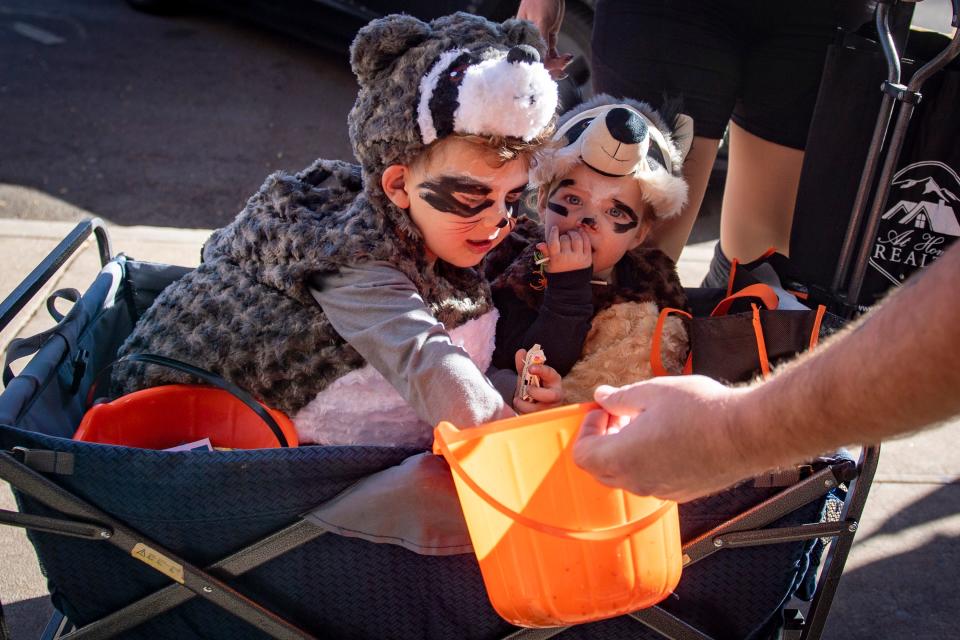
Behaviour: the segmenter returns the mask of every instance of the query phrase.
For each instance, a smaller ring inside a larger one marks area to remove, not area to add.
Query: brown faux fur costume
[[[593,390],[601,384],[620,385],[651,378],[650,353],[651,341],[660,310],[665,307],[687,309],[686,296],[677,276],[675,264],[661,250],[639,247],[626,253],[614,269],[614,282],[608,286],[593,286],[594,317],[580,359],[563,379],[565,402],[592,401]],[[539,276],[534,261],[535,245],[542,240],[542,228],[531,219],[523,219],[504,243],[490,254],[484,268],[495,291],[509,291],[517,299],[532,309],[539,309],[545,292],[534,287]],[[665,322],[662,340],[662,357],[665,368],[672,373],[680,373],[688,351],[688,338],[683,320],[671,315]]]

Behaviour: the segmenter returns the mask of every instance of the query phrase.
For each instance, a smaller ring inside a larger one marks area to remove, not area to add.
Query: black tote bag
[[[659,354],[664,321],[668,315],[675,314],[685,317],[690,343],[690,352],[682,373],[704,375],[727,384],[746,382],[760,375],[767,375],[779,364],[793,359],[800,353],[814,347],[820,339],[840,329],[844,324],[842,318],[827,312],[823,304],[809,309],[799,305],[781,306],[781,294],[804,296],[803,292],[777,291],[757,277],[759,270],[766,265],[778,274],[789,268],[790,260],[779,254],[769,253],[754,262],[741,265],[733,261],[728,289],[710,288],[687,288],[689,311],[666,308],[662,310],[655,330],[651,353],[651,369],[656,376],[667,375]]]

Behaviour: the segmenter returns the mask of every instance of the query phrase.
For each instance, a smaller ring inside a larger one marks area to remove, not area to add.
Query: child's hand
[[[592,246],[588,234],[581,230],[573,229],[561,235],[557,227],[553,227],[546,238],[546,242],[538,243],[537,248],[549,260],[544,264],[544,268],[547,273],[556,273],[580,270],[592,266]]]
[[[561,377],[557,371],[548,365],[534,365],[529,368],[529,372],[540,377],[541,387],[528,387],[527,391],[532,400],[526,401],[515,395],[513,401],[513,407],[519,415],[556,407],[563,405],[563,397]],[[526,350],[520,348],[515,355],[515,364],[518,374],[522,371],[524,360],[526,356]]]

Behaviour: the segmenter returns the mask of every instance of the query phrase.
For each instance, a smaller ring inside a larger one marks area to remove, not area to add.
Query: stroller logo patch
[[[184,584],[184,571],[183,566],[172,559],[162,554],[158,551],[142,543],[137,543],[131,550],[131,555],[135,558],[161,572],[181,584]]]
[[[960,234],[960,177],[946,164],[935,161],[921,161],[909,165],[897,172],[892,181],[886,209],[881,218],[869,263],[874,272],[889,284],[898,285],[917,269],[930,266]]]

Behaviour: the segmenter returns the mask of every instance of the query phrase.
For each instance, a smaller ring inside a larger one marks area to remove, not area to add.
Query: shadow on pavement
[[[53,609],[49,596],[42,596],[12,603],[4,603],[3,608],[6,621],[12,640],[26,640],[40,637],[53,613]]]
[[[921,527],[926,523],[960,514],[960,483],[942,485],[936,490],[924,496],[907,507],[899,511],[885,521],[879,529],[871,532],[866,536],[858,539],[858,543],[863,543],[874,538],[887,535],[893,535],[915,527]],[[960,567],[959,563],[954,568]]]
[[[956,576],[960,561],[960,534],[955,534],[956,527],[939,525],[934,530],[932,522],[960,514],[960,484],[944,485],[888,518],[878,530],[857,541],[857,547],[875,547],[869,552],[882,557],[844,573],[826,628],[825,639],[850,640],[885,638],[909,638],[913,640],[939,640],[956,636],[957,631],[953,612],[957,598]]]

